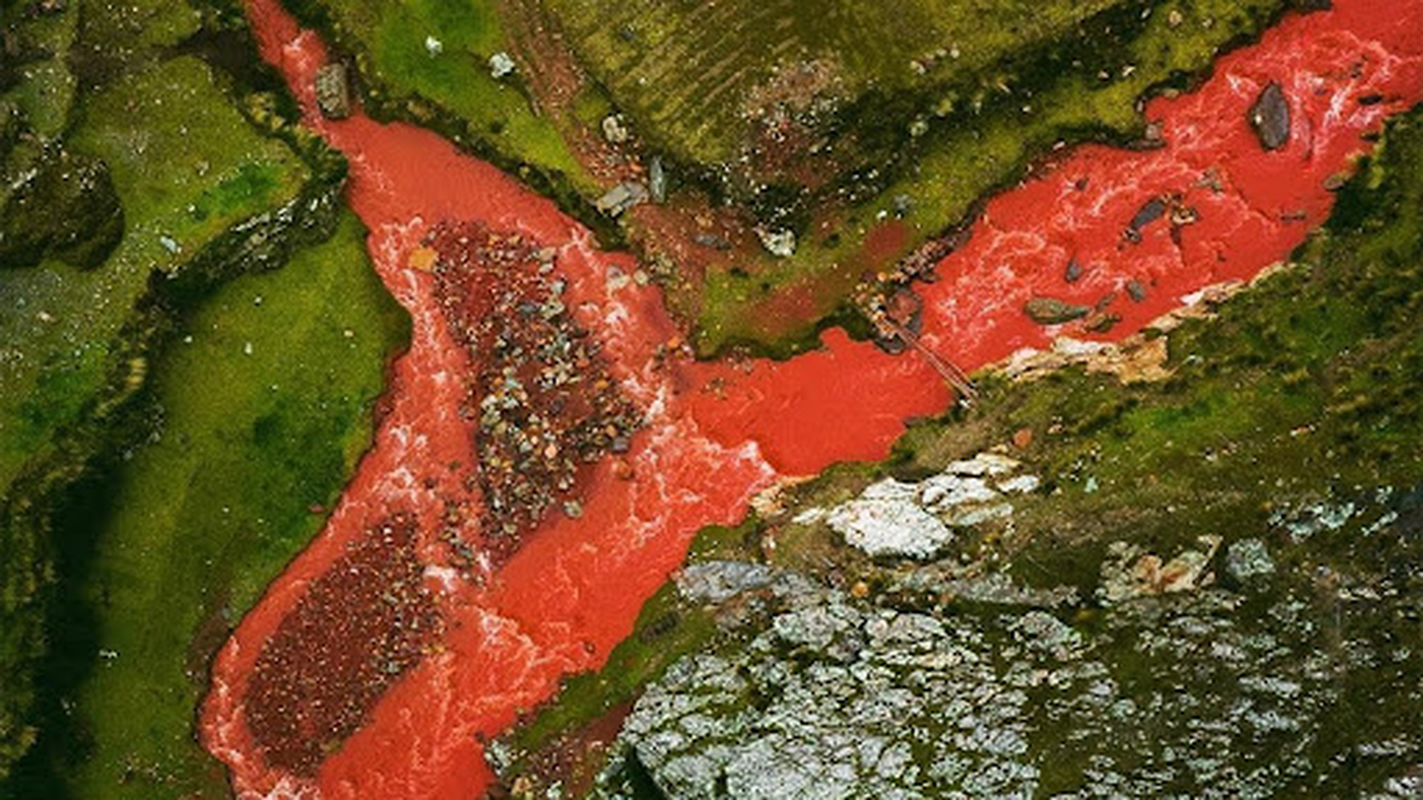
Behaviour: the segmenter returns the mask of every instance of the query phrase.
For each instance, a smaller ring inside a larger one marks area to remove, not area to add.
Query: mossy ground
[[[494,0],[471,0],[455,4],[433,0],[361,2],[357,0],[298,0],[290,4],[295,12],[331,31],[335,45],[354,54],[363,75],[369,78],[365,87],[370,111],[381,116],[404,116],[428,123],[437,108],[459,120],[463,129],[448,128],[445,132],[528,178],[531,169],[542,173],[545,187],[567,182],[588,194],[596,190],[552,119],[537,112],[517,73],[500,80],[493,77],[489,61],[496,53],[507,53],[513,46]]]
[[[19,777],[50,796],[127,797],[222,796],[226,777],[195,741],[196,704],[207,687],[207,661],[267,585],[318,530],[373,433],[372,413],[389,357],[406,337],[406,318],[382,288],[365,255],[363,227],[347,214],[330,242],[301,250],[281,270],[234,279],[175,326],[173,347],[153,365],[150,438],[130,451],[63,527],[61,603],[44,680],[57,702],[36,756]]]
[[[1168,334],[1170,378],[1132,386],[1073,367],[1028,384],[982,374],[976,406],[915,426],[900,440],[892,457],[880,465],[842,465],[785,494],[786,512],[767,520],[751,516],[740,528],[705,530],[693,546],[691,562],[719,558],[762,561],[817,576],[831,585],[912,607],[946,608],[953,598],[915,592],[915,567],[873,560],[849,548],[825,524],[789,522],[799,509],[834,506],[885,475],[917,480],[990,447],[1005,447],[1044,483],[1015,504],[1009,535],[980,535],[964,529],[951,556],[1037,587],[1075,586],[1088,604],[1080,623],[1089,626],[1106,547],[1118,539],[1169,558],[1212,534],[1229,543],[1348,507],[1349,523],[1274,549],[1281,573],[1299,576],[1307,596],[1319,575],[1380,575],[1417,585],[1407,561],[1412,543],[1381,540],[1366,531],[1413,501],[1395,501],[1423,483],[1423,459],[1415,445],[1423,435],[1423,412],[1416,395],[1423,367],[1423,111],[1392,123],[1381,150],[1345,189],[1330,223],[1297,254],[1297,264],[1225,303],[1214,318],[1191,321]],[[628,706],[667,660],[662,654],[737,648],[745,643],[717,627],[708,609],[686,607],[669,583],[646,607],[632,636],[616,649],[604,673],[571,679],[558,699],[506,738],[515,764],[506,777],[525,777],[531,786],[598,771],[603,751],[586,753],[574,770],[549,755],[610,709]],[[1371,707],[1357,674],[1349,683],[1350,715]],[[1367,632],[1382,642],[1416,635],[1416,623],[1400,618],[1393,633]],[[1279,600],[1268,593],[1254,603],[1264,608]],[[1116,653],[1126,669],[1132,654]]]
[[[73,421],[105,380],[113,344],[149,287],[150,275],[175,271],[234,224],[295,199],[311,172],[283,142],[260,135],[227,100],[205,63],[184,57],[143,65],[86,100],[82,121],[68,137],[67,147],[107,163],[126,216],[123,239],[106,263],[87,271],[53,259],[32,269],[0,272],[0,289],[15,311],[0,319],[0,333],[8,353],[0,395],[0,485],[8,484],[27,461],[45,450],[53,433]]]
[[[1143,132],[1137,101],[1159,87],[1187,85],[1224,48],[1250,38],[1280,15],[1287,0],[1123,0],[1088,3],[903,3],[761,3],[739,0],[709,6],[647,1],[609,5],[578,0],[481,2],[459,4],[299,0],[291,6],[355,57],[373,110],[433,125],[550,193],[613,244],[629,242],[652,263],[662,262],[670,307],[686,322],[701,355],[741,346],[782,357],[815,345],[815,331],[832,323],[858,330],[848,298],[864,277],[886,271],[924,242],[960,226],[983,195],[1020,180],[1029,165],[1060,142],[1135,139]],[[666,214],[629,213],[615,221],[592,210],[592,201],[617,182],[641,177],[655,154],[670,174]],[[757,224],[795,229],[799,243],[794,256],[779,259],[763,251],[751,229]],[[733,230],[736,247],[725,253],[686,245],[708,218]],[[603,146],[602,118],[618,112],[634,137],[628,145]],[[520,60],[519,71],[499,81],[490,76],[488,58],[505,49]],[[432,54],[426,36],[441,43]]]
[[[4,196],[6,233],[82,212],[85,201],[116,200],[122,210],[122,237],[99,263],[71,263],[70,250],[49,248],[40,263],[6,263],[0,276],[0,555],[0,796],[13,761],[31,750],[13,786],[24,796],[177,796],[199,789],[218,794],[223,782],[193,738],[194,706],[209,658],[231,622],[321,523],[310,507],[330,504],[370,433],[370,401],[381,388],[384,362],[403,337],[401,316],[370,270],[358,225],[348,217],[330,244],[314,247],[333,235],[344,164],[288,121],[294,107],[277,78],[251,66],[256,54],[235,7],[221,2],[96,1],[21,8],[3,20],[22,56],[0,73],[0,110],[7,114],[0,163],[6,188],[82,164],[102,164],[112,195],[44,191],[17,214],[9,192]],[[176,345],[175,324],[194,324],[192,345]],[[133,655],[128,663],[98,660],[100,648]],[[257,274],[282,266],[296,252],[291,272]],[[214,298],[216,287],[253,272]]]

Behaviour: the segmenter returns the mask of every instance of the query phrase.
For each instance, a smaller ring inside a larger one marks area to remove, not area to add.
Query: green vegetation
[[[469,0],[459,3],[330,0],[299,0],[291,5],[354,57],[372,110],[434,126],[548,192],[614,244],[629,240],[655,266],[703,356],[740,345],[782,356],[814,344],[814,333],[826,324],[857,326],[848,298],[864,277],[889,270],[920,245],[959,226],[983,195],[1020,179],[1028,165],[1060,142],[1140,139],[1144,130],[1137,103],[1156,89],[1186,87],[1221,49],[1250,38],[1281,14],[1288,0],[1096,0],[1092,2],[878,3],[729,0],[712,4],[642,0],[611,5],[583,0]],[[655,155],[666,167],[670,190],[664,213],[627,212],[615,221],[593,210],[592,202],[620,180],[639,180]],[[799,244],[791,257],[775,257],[763,250],[753,230],[757,225],[794,230]],[[711,218],[732,238],[733,250],[687,247],[688,240]],[[618,113],[632,138],[627,144],[605,145],[602,120]],[[500,51],[513,55],[518,69],[500,80],[491,77],[489,58]]]
[[[54,433],[77,419],[89,397],[102,388],[116,339],[148,290],[151,273],[174,274],[236,223],[295,200],[311,171],[283,142],[262,136],[230,104],[207,66],[193,58],[182,57],[142,66],[86,100],[83,119],[57,153],[73,152],[105,164],[123,208],[124,236],[105,264],[88,271],[52,258],[34,268],[0,272],[7,293],[16,297],[19,311],[0,320],[0,337],[16,355],[4,363],[4,384],[0,391],[0,485],[8,484],[26,462],[50,445]],[[32,212],[50,219],[57,210],[41,207]]]
[[[1136,100],[1163,86],[1182,87],[1206,69],[1220,48],[1260,31],[1281,11],[1278,0],[1205,0],[1201,2],[1123,3],[1082,22],[1069,33],[1036,48],[1023,48],[978,66],[969,61],[913,94],[890,94],[884,101],[901,114],[885,117],[874,93],[845,112],[845,131],[864,133],[860,159],[809,203],[833,204],[835,195],[852,198],[852,204],[828,228],[831,234],[806,237],[793,257],[709,272],[698,318],[701,351],[714,352],[730,344],[806,343],[824,318],[836,312],[865,273],[887,270],[921,243],[959,225],[987,194],[1020,180],[1029,164],[1058,144],[1087,140],[1125,142],[1142,137],[1143,126]],[[889,255],[867,260],[861,249],[876,226],[902,216],[905,235]],[[808,298],[798,318],[774,313],[787,295]]]
[[[998,0],[987,3],[906,2],[890,5],[839,0],[735,0],[708,5],[649,0],[610,4],[583,0],[550,0],[579,52],[626,112],[646,128],[644,135],[681,162],[709,165],[734,161],[753,144],[754,126],[764,115],[759,107],[781,104],[791,110],[821,101],[838,106],[861,102],[883,108],[894,95],[958,81],[1010,56],[1069,34],[1075,26],[1116,4],[1111,0],[1076,3],[1029,3]],[[896,124],[908,128],[901,108],[891,108]]]
[[[252,46],[233,7],[217,2],[96,2],[8,5],[3,22],[7,52],[0,78],[0,299],[0,526],[0,784],[43,729],[44,741],[23,768],[26,781],[42,780],[45,797],[59,791],[45,771],[60,768],[109,797],[115,747],[128,747],[144,769],[198,758],[191,737],[192,684],[179,672],[150,672],[146,661],[96,675],[144,673],[150,684],[115,686],[126,706],[100,713],[83,672],[107,637],[160,662],[215,608],[241,608],[318,523],[305,509],[328,498],[343,481],[370,427],[366,403],[380,385],[380,365],[396,337],[389,300],[381,300],[359,248],[360,234],[348,223],[335,245],[302,256],[312,289],[275,302],[287,319],[280,327],[262,329],[234,312],[232,330],[250,329],[255,354],[211,350],[198,388],[228,392],[233,425],[244,411],[264,414],[262,456],[233,463],[241,437],[211,421],[218,411],[169,386],[159,400],[174,431],[188,425],[230,432],[224,448],[208,441],[184,462],[153,466],[155,478],[130,477],[139,438],[160,426],[149,401],[153,376],[189,368],[156,361],[177,320],[232,277],[281,267],[293,251],[331,237],[345,164],[278,113],[293,107],[276,78],[249,66]],[[334,349],[320,338],[328,319],[343,319],[353,334],[334,369],[260,384],[290,387],[286,405],[265,407],[229,386],[241,369],[295,370],[263,359],[254,348],[304,331],[312,354]],[[195,506],[170,523],[197,542],[229,543],[200,557],[224,597],[198,597],[202,584],[169,569],[196,573],[201,550],[169,528],[106,514],[142,514],[141,503],[180,496],[183,484]],[[243,515],[223,540],[221,522],[198,524],[195,510],[237,465],[265,470],[242,485],[266,488],[228,506]],[[104,569],[127,569],[139,553],[172,552],[173,561],[151,563],[152,573],[107,574],[106,605],[78,591],[98,555],[101,548]],[[80,723],[66,740],[59,724],[93,709],[103,724]],[[198,676],[217,641],[204,640],[187,666]],[[76,760],[93,748],[93,766],[54,761],[69,746]],[[134,482],[136,497],[102,479],[116,474]],[[327,305],[342,299],[353,304],[350,316]],[[183,770],[184,780],[205,781],[202,769]],[[133,627],[163,622],[163,635]],[[152,481],[172,479],[161,494]],[[172,585],[134,584],[158,578]]]
[[[329,31],[335,44],[353,54],[359,71],[370,83],[366,93],[367,109],[382,117],[405,116],[426,123],[438,123],[436,109],[444,115],[443,132],[503,166],[537,182],[544,189],[571,197],[574,192],[592,193],[597,189],[570,151],[554,121],[538,112],[517,72],[498,80],[491,75],[490,58],[513,48],[495,0],[466,0],[456,3],[428,0],[298,0],[289,4],[293,11]]]
[[[1297,264],[1222,305],[1214,318],[1190,321],[1167,335],[1170,376],[1160,382],[1126,384],[1072,367],[1027,384],[984,373],[977,404],[910,429],[882,465],[839,465],[812,482],[787,491],[787,512],[766,520],[751,516],[739,529],[707,529],[694,544],[690,562],[730,558],[793,568],[846,590],[856,585],[891,605],[923,606],[923,568],[876,562],[849,548],[823,523],[790,523],[800,509],[838,504],[884,476],[916,481],[990,447],[1006,446],[1043,484],[1015,501],[1011,530],[962,529],[947,563],[969,562],[1005,572],[1023,585],[1051,588],[1070,584],[1090,599],[1100,585],[1107,544],[1119,539],[1166,558],[1198,545],[1197,537],[1211,533],[1231,542],[1280,529],[1320,508],[1359,507],[1336,531],[1273,550],[1280,570],[1308,584],[1320,575],[1401,575],[1400,549],[1415,546],[1362,531],[1391,516],[1385,497],[1414,497],[1423,479],[1423,459],[1415,445],[1423,435],[1423,408],[1415,391],[1423,377],[1423,118],[1423,109],[1391,125],[1380,150],[1344,190],[1329,225],[1298,252]],[[580,739],[608,710],[626,707],[677,653],[743,647],[744,641],[714,623],[710,609],[688,607],[668,585],[645,607],[633,635],[616,649],[603,673],[570,679],[559,697],[505,740],[514,766],[504,777],[525,776],[535,785],[596,773],[605,750],[569,762],[561,746]],[[1368,698],[1363,675],[1350,677],[1350,697]],[[1382,641],[1398,641],[1398,633],[1376,632]],[[1387,711],[1390,721],[1417,709]],[[931,594],[930,605],[955,602]],[[1267,594],[1258,611],[1276,602]]]
[[[39,750],[19,779],[48,796],[155,798],[222,794],[225,774],[196,743],[193,727],[197,703],[207,687],[207,660],[268,584],[318,530],[371,438],[373,409],[389,356],[406,339],[406,318],[380,285],[364,253],[364,230],[347,214],[331,241],[299,251],[278,271],[240,277],[225,285],[174,327],[175,344],[154,363],[150,384],[153,432],[146,442],[132,449],[102,485],[90,485],[96,503],[74,510],[63,530],[62,605],[52,629],[60,636],[45,666],[45,682],[69,711],[53,708]]]

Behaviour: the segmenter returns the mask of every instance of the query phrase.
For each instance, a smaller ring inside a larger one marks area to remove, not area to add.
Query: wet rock
[[[1161,219],[1167,211],[1167,203],[1163,198],[1157,197],[1149,200],[1140,207],[1129,223],[1124,235],[1127,240],[1135,243],[1140,241],[1142,231],[1151,224]]]
[[[1090,307],[1069,303],[1055,298],[1038,296],[1031,299],[1025,303],[1023,310],[1026,315],[1035,322],[1042,325],[1051,325],[1062,324],[1086,317],[1091,311]]]
[[[434,269],[436,296],[453,337],[475,355],[476,370],[467,379],[467,414],[479,424],[476,445],[479,485],[488,506],[480,511],[487,555],[501,560],[518,548],[522,535],[537,526],[551,509],[560,508],[568,518],[581,517],[580,478],[595,463],[612,454],[619,439],[625,449],[642,416],[609,373],[599,343],[566,312],[566,279],[553,270],[555,253],[518,234],[495,232],[481,225],[444,223],[435,227],[424,244],[437,255]]]
[[[1263,89],[1249,112],[1249,120],[1263,148],[1269,152],[1284,147],[1290,138],[1291,130],[1291,114],[1288,101],[1280,84],[1272,82]]]
[[[351,114],[351,94],[348,70],[345,64],[337,62],[324,65],[318,71],[314,80],[314,86],[318,108],[325,117],[336,120],[348,119]]]
[[[649,197],[647,188],[643,183],[627,182],[615,186],[596,201],[594,206],[602,213],[615,217],[619,216],[628,210],[647,201]]]
[[[1119,315],[1111,313],[1096,312],[1085,321],[1084,328],[1088,331],[1093,333],[1104,334],[1110,332],[1121,319]]]
[[[787,229],[774,229],[758,228],[756,232],[766,250],[777,257],[786,258],[795,254],[797,242],[794,232]]]
[[[888,325],[877,325],[873,340],[881,350],[890,354],[898,354],[904,352],[911,343],[904,340],[905,332],[911,337],[916,337],[922,329],[923,299],[909,287],[899,287],[885,303],[884,318]]]
[[[327,752],[361,727],[387,687],[423,659],[442,631],[444,623],[436,598],[422,580],[423,565],[417,555],[418,521],[414,515],[400,512],[374,526],[347,547],[333,568],[319,576],[265,642],[251,671],[251,684],[244,698],[245,718],[268,763],[302,776],[312,776]]]

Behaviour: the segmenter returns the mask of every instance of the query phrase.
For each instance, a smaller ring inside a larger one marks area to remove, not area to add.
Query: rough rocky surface
[[[495,232],[480,224],[441,224],[427,238],[426,247],[415,251],[416,265],[434,270],[441,310],[453,335],[470,353],[471,375],[467,377],[468,401],[461,413],[478,424],[476,442],[479,482],[488,504],[481,513],[486,554],[498,560],[516,549],[520,536],[534,527],[556,504],[569,518],[581,515],[581,478],[591,464],[607,456],[626,453],[643,415],[622,393],[596,338],[574,320],[565,300],[567,279],[557,271],[554,250],[541,248],[520,235]],[[467,552],[467,544],[452,539],[457,550]]]
[[[980,453],[972,458],[951,463],[941,473],[918,483],[905,483],[891,477],[871,485],[856,498],[831,509],[810,508],[798,514],[795,521],[805,523],[823,519],[851,545],[874,557],[902,557],[924,559],[933,556],[954,538],[953,530],[1012,516],[1011,496],[1036,489],[1040,482],[1036,475],[1012,474],[1021,464],[998,453]]]
[[[317,580],[302,602],[285,618],[258,658],[247,703],[249,724],[267,759],[301,774],[312,775],[326,753],[336,747],[362,723],[386,687],[419,662],[443,625],[433,596],[423,584],[422,565],[415,555],[416,526],[412,516],[399,515],[367,533],[365,540],[348,549],[334,569]]]
[[[782,576],[777,591],[760,595],[765,614],[745,628],[746,644],[678,660],[633,706],[593,796],[646,797],[649,783],[668,798],[1019,797],[1241,797],[1315,796],[1415,797],[1423,783],[1423,741],[1410,715],[1393,710],[1423,703],[1423,652],[1400,635],[1399,621],[1416,626],[1423,608],[1416,581],[1361,584],[1362,575],[1334,576],[1354,590],[1321,595],[1313,575],[1291,574],[1286,590],[1269,586],[1266,545],[1259,538],[1237,541],[1225,563],[1237,586],[1129,596],[1095,610],[1079,605],[1050,610],[1017,601],[922,609],[885,607],[803,581],[799,589]],[[1414,552],[1423,536],[1417,513],[1378,529],[1374,536],[1397,541],[1396,558]],[[1367,721],[1362,727],[1341,729],[1340,720]]]
[[[317,73],[315,81],[316,100],[321,113],[328,118],[340,120],[348,118],[351,113],[351,91],[348,70],[344,64],[338,62],[325,65]]]

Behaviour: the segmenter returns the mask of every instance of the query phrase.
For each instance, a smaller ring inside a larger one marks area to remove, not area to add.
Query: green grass
[[[291,5],[295,10],[329,20],[338,43],[355,52],[363,74],[373,81],[372,93],[377,109],[426,116],[425,107],[434,106],[464,121],[476,147],[509,166],[525,164],[574,182],[583,190],[594,192],[592,183],[569,150],[553,120],[535,112],[516,75],[497,80],[490,73],[489,57],[512,48],[494,0],[299,0]],[[427,45],[427,36],[439,41],[440,51],[433,55]]]
[[[903,220],[910,230],[900,256],[931,237],[959,223],[986,194],[1020,180],[1028,163],[1062,141],[1097,139],[1120,141],[1139,135],[1143,122],[1135,109],[1136,100],[1156,85],[1203,72],[1222,46],[1260,30],[1281,8],[1280,0],[1203,0],[1180,2],[1158,3],[1136,34],[1069,39],[1040,61],[976,74],[967,83],[925,93],[918,110],[928,129],[920,137],[890,136],[893,151],[875,165],[889,178],[855,189],[861,198],[831,238],[804,237],[794,257],[709,273],[698,320],[700,350],[710,354],[742,341],[763,346],[808,340],[823,319],[834,313],[866,271],[892,265],[863,263],[856,253],[882,214],[894,219],[896,198],[907,198],[913,211]],[[767,314],[767,307],[790,291],[814,298],[811,308],[798,320]],[[1173,10],[1182,16],[1179,26],[1170,23]],[[1112,76],[1108,81],[1097,76],[1104,69]]]
[[[236,278],[207,300],[177,326],[175,344],[154,364],[151,391],[161,423],[150,441],[131,452],[66,537],[93,546],[77,563],[61,563],[66,572],[60,631],[69,625],[74,639],[47,664],[48,680],[75,680],[63,693],[71,708],[69,738],[50,730],[48,778],[75,797],[144,798],[222,795],[225,775],[196,743],[193,723],[212,652],[270,582],[319,529],[326,516],[310,509],[331,507],[373,434],[372,411],[389,357],[407,338],[407,319],[384,290],[365,256],[363,228],[348,213],[330,242],[302,250],[278,271]],[[98,659],[100,649],[117,655]]]
[[[997,0],[976,3],[915,1],[889,4],[847,0],[727,0],[713,4],[694,4],[672,0],[635,0],[614,4],[585,0],[552,0],[551,5],[586,64],[655,143],[681,161],[705,166],[737,159],[752,133],[747,111],[756,95],[776,79],[776,70],[804,62],[821,62],[834,83],[825,91],[842,104],[854,104],[872,92],[887,100],[900,93],[918,93],[946,83],[954,83],[1014,53],[1065,35],[1087,18],[1120,2],[1115,0],[1070,3]],[[907,129],[910,120],[897,115],[895,121]],[[882,109],[889,103],[869,101]]]
[[[220,24],[214,9],[165,0],[81,1],[55,16],[7,16],[4,21],[29,60],[0,69],[0,112],[8,114],[0,142],[0,168],[8,185],[27,169],[62,174],[78,162],[104,162],[123,215],[122,239],[101,263],[70,264],[53,256],[37,265],[0,269],[0,294],[7,312],[0,316],[0,650],[0,782],[37,736],[34,710],[38,659],[61,632],[47,615],[57,578],[56,552],[77,557],[83,549],[54,536],[55,521],[92,508],[104,495],[90,495],[93,468],[115,458],[145,421],[132,414],[133,400],[142,393],[161,332],[175,313],[233,274],[279,265],[294,243],[328,235],[334,195],[343,171],[316,147],[274,117],[255,124],[240,111],[263,81],[212,70],[206,62],[179,55],[184,41],[203,26]],[[62,229],[103,197],[63,191],[22,212]]]
[[[0,271],[0,291],[14,299],[16,312],[0,318],[0,340],[13,356],[0,363],[0,487],[8,486],[27,462],[47,451],[57,430],[75,421],[106,379],[116,338],[135,312],[135,303],[148,292],[150,274],[175,271],[234,224],[295,198],[311,171],[284,143],[258,134],[226,99],[205,63],[186,57],[153,64],[122,79],[86,103],[83,123],[71,134],[70,147],[108,163],[125,215],[124,238],[107,262],[88,272],[53,259],[33,269]]]

